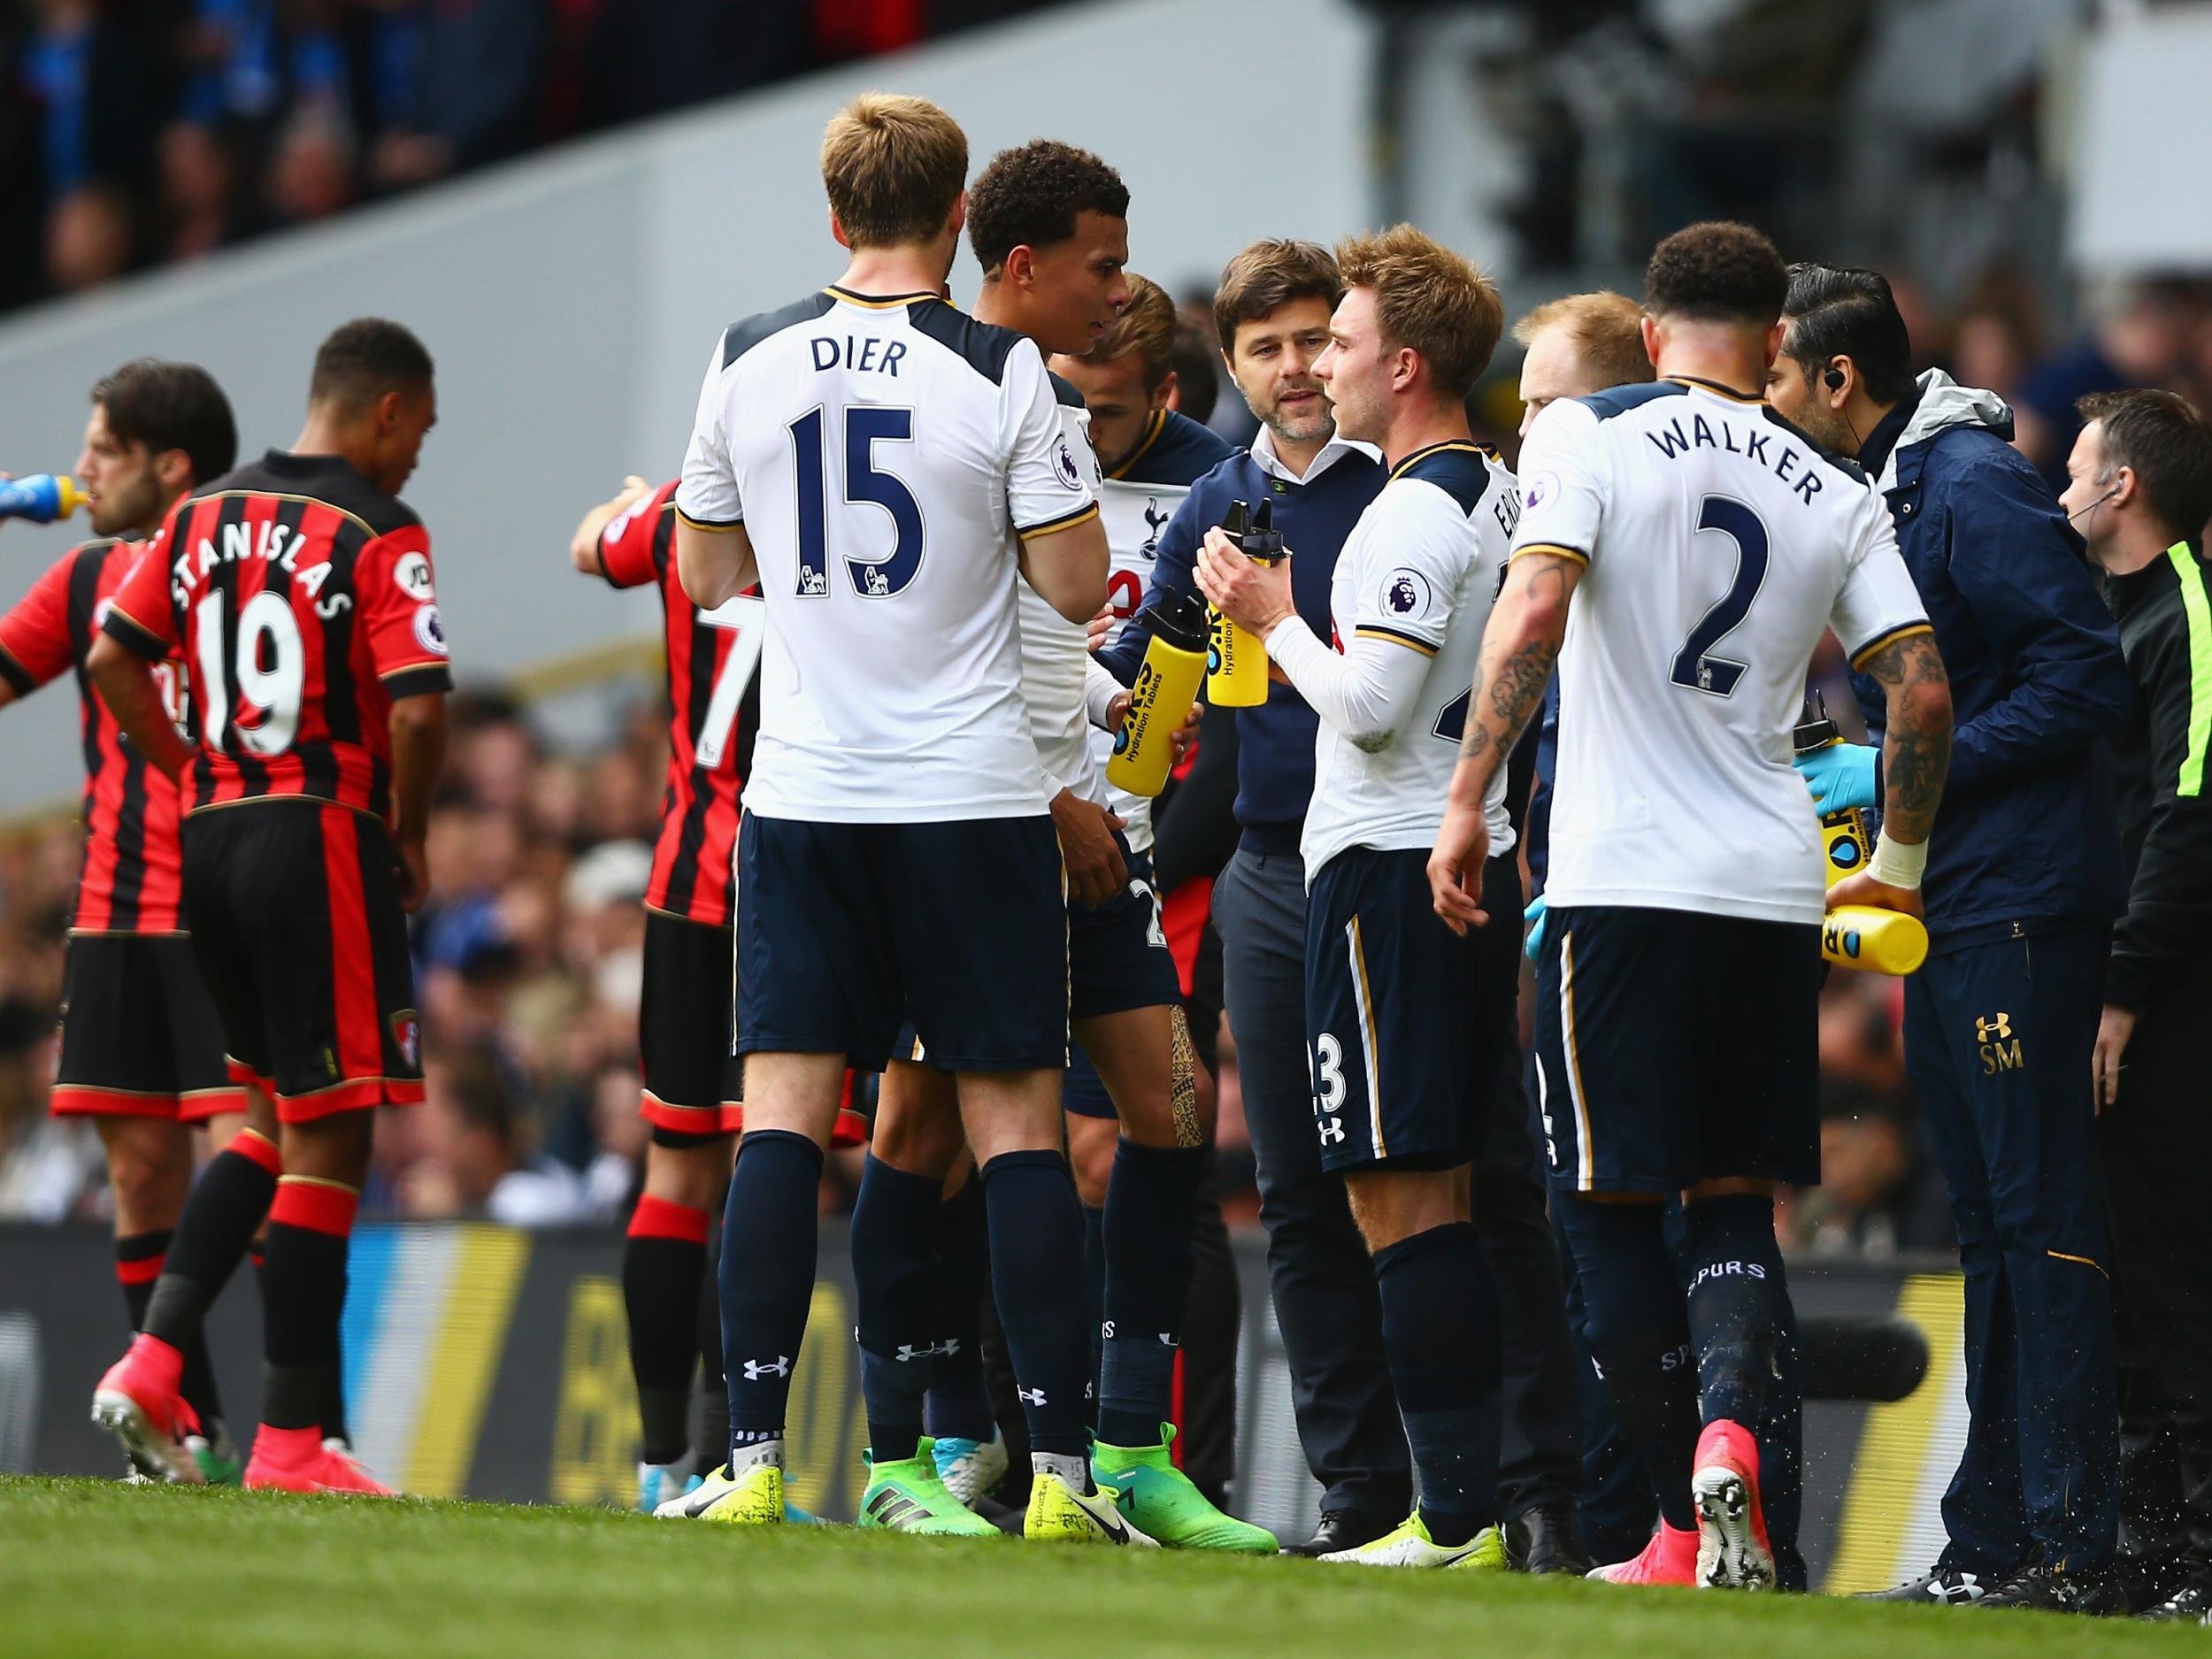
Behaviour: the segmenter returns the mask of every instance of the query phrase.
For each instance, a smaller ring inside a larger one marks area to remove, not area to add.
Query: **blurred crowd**
[[[0,308],[91,288],[132,270],[191,258],[273,229],[312,221],[546,144],[1032,8],[1038,0],[30,0],[0,9]]]
[[[463,692],[453,700],[455,744],[429,835],[434,889],[412,926],[425,1034],[426,1104],[383,1112],[365,1210],[388,1218],[485,1218],[523,1226],[618,1224],[634,1201],[647,1136],[639,1110],[637,1022],[646,889],[665,762],[665,718],[651,691],[639,681],[613,743],[587,754],[559,753],[538,734],[527,710],[503,695]],[[0,1220],[104,1219],[110,1204],[99,1142],[86,1120],[48,1118],[65,931],[81,848],[75,823],[58,818],[0,842]],[[1838,973],[1830,986],[1822,1024],[1827,1185],[1784,1207],[1786,1242],[1824,1255],[1870,1255],[1949,1248],[1948,1216],[1903,1072],[1896,981]],[[1230,1043],[1225,1033],[1219,1131],[1225,1206],[1233,1218],[1256,1220],[1257,1202]],[[823,1187],[825,1210],[841,1211],[857,1186],[859,1153],[834,1154]]]

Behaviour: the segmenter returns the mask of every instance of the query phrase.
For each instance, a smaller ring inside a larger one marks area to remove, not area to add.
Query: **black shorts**
[[[639,1033],[643,1083],[640,1112],[657,1130],[706,1137],[741,1132],[742,1066],[734,1055],[733,1017],[733,937],[732,927],[702,924],[650,909],[647,911]]]
[[[384,824],[371,816],[305,797],[272,797],[203,810],[186,818],[181,831],[184,897],[196,956],[222,1023],[233,1079],[254,1083],[273,1096],[281,1122],[304,1122],[339,1111],[422,1101],[419,1025],[396,852]]]
[[[1094,910],[1071,900],[1069,907],[1070,1018],[1073,1020],[1152,1007],[1178,1005],[1183,1001],[1176,966],[1163,925],[1161,904],[1153,879],[1149,856],[1133,853],[1119,830],[1113,833],[1129,871],[1125,890]],[[1064,1109],[1079,1115],[1109,1119],[1118,1115],[1094,1067],[1079,1042],[1072,1044],[1063,1091]]]
[[[201,979],[189,940],[178,934],[151,935],[89,933],[71,934],[66,949],[60,1055],[49,1108],[54,1114],[157,1117],[189,1123],[245,1108],[244,1090],[229,1079],[221,1023]]]
[[[1427,850],[1353,848],[1331,858],[1312,879],[1306,915],[1307,1031],[1322,1163],[1327,1169],[1451,1169],[1483,1155],[1499,1088],[1514,1081],[1521,906],[1517,860],[1509,855],[1491,859],[1485,868],[1483,902],[1491,921],[1462,938],[1435,915],[1426,873]]]
[[[762,818],[747,812],[740,833],[738,908],[738,1020],[740,1052],[842,1053],[855,1070],[879,1071],[889,1060],[908,1012],[931,1060],[951,1071],[1060,1069],[1067,1063],[1068,933],[1063,864],[1049,816],[917,824],[841,824]]]
[[[1816,1033],[1822,965],[1817,926],[1652,908],[1550,908],[1538,978],[1537,1081],[1554,1180],[1567,1190],[1671,1194],[1711,1178],[1747,1178],[1809,1186],[1820,1179]]]
[[[677,1148],[694,1146],[743,1130],[742,1063],[733,1053],[734,937],[733,926],[699,923],[649,907],[640,1006],[640,1045],[643,1081],[640,1113],[652,1126],[657,1143]],[[832,1145],[862,1145],[868,1138],[868,1119],[854,1107],[849,1073]]]
[[[1071,900],[1068,908],[1069,1014],[1075,1020],[1151,1007],[1177,1005],[1182,1000],[1179,980],[1163,924],[1161,902],[1154,887],[1149,856],[1133,854],[1120,831],[1113,834],[1128,871],[1124,890],[1094,910]]]

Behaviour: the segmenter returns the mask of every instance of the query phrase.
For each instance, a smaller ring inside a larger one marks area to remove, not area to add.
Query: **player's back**
[[[765,631],[764,607],[757,595],[738,596],[709,611],[691,603],[679,580],[674,546],[676,480],[672,480],[609,522],[601,532],[599,549],[602,574],[617,589],[653,585],[663,609],[665,687],[670,706],[669,758],[661,826],[646,897],[647,906],[706,925],[727,926],[733,911],[733,862],[743,780],[749,772],[757,724],[757,667]]]
[[[65,672],[73,672],[81,704],[81,744],[85,770],[82,807],[87,839],[72,926],[81,931],[157,933],[180,931],[177,787],[133,747],[85,671],[85,661],[111,601],[146,550],[147,542],[101,537],[79,545],[57,562],[0,623],[0,674],[21,697]],[[152,671],[165,711],[188,738],[180,664],[173,656],[154,664]]]
[[[1506,557],[1517,506],[1513,474],[1477,444],[1464,440],[1431,446],[1402,459],[1344,543],[1332,578],[1332,618],[1340,649],[1363,636],[1429,658],[1415,708],[1386,744],[1365,746],[1323,719],[1317,741],[1315,786],[1301,841],[1309,879],[1332,857],[1354,845],[1388,850],[1430,847],[1436,835],[1456,761],[1484,630]],[[1492,855],[1511,849],[1514,837],[1505,803],[1506,777],[1501,768],[1486,797]]]
[[[772,627],[761,666],[761,727],[746,804],[754,814],[830,822],[919,822],[1033,815],[1047,797],[1022,695],[1016,616],[1017,538],[1075,522],[1095,511],[1090,484],[1060,436],[1056,403],[1036,346],[1016,334],[978,323],[932,295],[869,298],[833,288],[726,330],[708,378],[678,507],[708,529],[743,522],[755,550]]]
[[[411,511],[336,456],[269,452],[178,503],[142,570],[118,596],[113,611],[141,630],[179,643],[189,672],[200,741],[184,810],[261,797],[307,796],[388,818],[391,758],[388,718],[394,698],[449,688],[446,641],[435,599],[427,532]],[[155,588],[165,574],[169,616],[158,620],[138,613],[158,608]]]
[[[1889,534],[1886,516],[1859,472],[1759,403],[1702,383],[1671,379],[1561,403],[1540,415],[1522,457],[1523,514],[1515,551],[1560,550],[1587,563],[1573,602],[1559,664],[1561,725],[1548,895],[1555,905],[1621,905],[1694,910],[1773,920],[1818,921],[1822,885],[1816,824],[1789,749],[1811,657],[1832,618],[1855,650],[1879,642],[1854,620],[1882,607],[1848,594],[1864,561]],[[1879,599],[1895,611],[1915,608],[1884,577]]]

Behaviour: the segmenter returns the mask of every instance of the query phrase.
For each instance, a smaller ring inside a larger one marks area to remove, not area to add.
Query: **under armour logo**
[[[1318,1131],[1319,1138],[1324,1146],[1344,1141],[1348,1137],[1340,1118],[1329,1118],[1321,1123]]]
[[[749,1381],[758,1381],[766,1377],[788,1378],[791,1371],[791,1357],[780,1355],[774,1362],[769,1363],[749,1360],[744,1363],[743,1369],[745,1379]]]
[[[1029,1389],[1018,1387],[1018,1396],[1022,1402],[1030,1406],[1041,1407],[1047,1403],[1047,1395],[1041,1388]]]
[[[2012,1033],[2007,1012],[2000,1011],[1991,1019],[1976,1018],[1975,1023],[1978,1044],[2008,1039]]]
[[[910,1344],[900,1344],[895,1357],[902,1363],[910,1363],[915,1360],[956,1355],[959,1349],[957,1338],[950,1338],[919,1348]]]

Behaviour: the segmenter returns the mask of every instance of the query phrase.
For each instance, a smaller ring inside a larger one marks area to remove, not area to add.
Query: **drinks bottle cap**
[[[1808,698],[1801,715],[1800,722],[1793,731],[1793,742],[1795,752],[1806,753],[1839,741],[1841,735],[1839,725],[1826,710],[1824,693],[1816,690]]]
[[[1263,501],[1254,511],[1248,531],[1240,538],[1240,549],[1248,557],[1265,558],[1279,557],[1284,552],[1285,543],[1282,533],[1274,527],[1272,520],[1272,503]]]
[[[1207,643],[1205,618],[1202,608],[1194,601],[1169,594],[1140,613],[1138,620],[1148,624],[1152,633],[1175,648],[1193,653],[1204,651]]]

